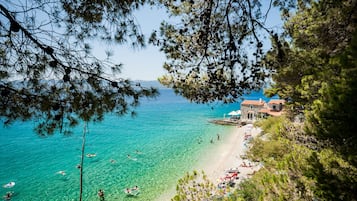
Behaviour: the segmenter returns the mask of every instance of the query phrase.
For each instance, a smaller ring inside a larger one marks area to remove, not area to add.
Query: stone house
[[[270,116],[280,116],[283,112],[283,107],[285,104],[285,100],[281,99],[272,99],[267,103],[266,107],[262,109],[259,111],[260,117],[264,117],[263,118]]]
[[[283,109],[285,102],[285,100],[279,99],[273,99],[271,100],[267,103],[261,99],[259,100],[244,100],[241,104],[241,120],[246,121],[254,121],[260,118],[265,118],[269,116],[279,116],[283,113]]]
[[[259,112],[260,110],[265,108],[266,106],[266,102],[261,99],[259,100],[244,100],[241,104],[241,109],[240,107],[241,113],[241,120],[246,121],[253,121],[257,119],[259,114]]]

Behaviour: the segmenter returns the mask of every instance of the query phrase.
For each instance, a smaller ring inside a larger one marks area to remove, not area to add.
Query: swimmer
[[[201,137],[199,137],[197,141],[199,145],[200,144],[203,142],[203,141]]]
[[[127,156],[128,159],[136,161],[138,159],[136,158],[132,158],[129,153]]]
[[[104,191],[100,189],[99,188],[98,194],[98,198],[99,196],[100,200],[104,200]]]
[[[112,159],[111,158],[110,163],[114,164],[115,162],[116,164],[116,160]]]
[[[61,171],[63,170],[59,171],[58,170],[57,174],[60,174],[64,176],[66,174],[65,171]]]
[[[11,200],[11,198],[13,194],[12,192],[8,192],[3,196],[4,200]]]
[[[15,182],[12,181],[8,183],[2,186],[5,188],[11,188],[15,186]]]
[[[96,153],[92,154],[89,153],[85,155],[89,158],[95,157],[97,155],[95,154]]]

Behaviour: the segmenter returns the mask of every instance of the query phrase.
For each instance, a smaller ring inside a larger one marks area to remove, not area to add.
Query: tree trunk
[[[82,141],[81,157],[80,168],[80,194],[79,201],[82,201],[83,183],[83,164],[84,160],[85,146],[86,137],[87,129],[87,122],[85,122],[83,130]]]

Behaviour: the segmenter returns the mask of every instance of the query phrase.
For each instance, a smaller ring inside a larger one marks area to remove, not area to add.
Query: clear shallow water
[[[212,105],[203,105],[191,104],[184,99],[173,94],[171,90],[161,90],[161,96],[155,100],[143,101],[141,105],[137,110],[138,116],[134,118],[127,116],[121,118],[113,115],[107,115],[104,122],[88,125],[89,133],[87,134],[86,149],[85,153],[97,153],[95,158],[85,158],[84,171],[83,200],[99,200],[96,193],[100,189],[104,189],[106,200],[154,200],[161,194],[175,186],[177,180],[187,171],[191,171],[201,155],[212,146],[209,142],[218,132],[222,135],[229,132],[232,127],[219,126],[208,123],[208,119],[219,118],[233,110],[239,109],[239,103],[227,105],[213,105],[214,109],[211,109]],[[7,191],[14,191],[15,195],[12,200],[26,201],[31,200],[57,200],[61,201],[70,200],[78,200],[79,190],[79,170],[75,167],[80,161],[83,125],[73,130],[74,134],[66,137],[60,134],[45,138],[38,137],[33,131],[34,122],[21,122],[13,125],[9,128],[0,127],[0,184],[2,185],[12,181],[16,182],[15,188],[7,189],[1,187],[0,192],[2,197]],[[126,187],[131,187],[136,185],[140,186],[141,194],[135,198],[126,197],[123,191]],[[263,96],[260,92],[249,95],[249,99],[257,99]],[[59,171],[65,171],[67,175],[55,174]],[[197,144],[199,137],[203,140],[202,144]],[[113,158],[117,163],[110,163]],[[142,153],[137,154],[136,149]],[[128,153],[132,159],[127,158]]]

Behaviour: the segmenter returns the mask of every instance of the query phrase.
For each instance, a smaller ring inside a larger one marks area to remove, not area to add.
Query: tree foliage
[[[90,43],[97,41],[115,42],[119,44],[129,43],[135,47],[144,47],[144,38],[133,17],[132,12],[140,7],[145,1],[83,1],[68,0],[58,1],[41,0],[15,1],[5,0],[0,3],[0,91],[1,95],[0,108],[0,114],[5,125],[9,125],[16,120],[26,120],[33,119],[39,122],[36,130],[40,135],[51,134],[58,129],[62,129],[76,125],[80,120],[87,121],[101,121],[105,113],[114,112],[119,115],[131,112],[139,103],[140,98],[157,96],[157,90],[150,88],[145,88],[128,80],[117,77],[122,65],[111,63],[110,59],[100,60],[91,54]]]
[[[275,83],[269,93],[273,94],[277,93],[284,98],[289,98],[294,109],[303,109],[307,118],[306,125],[309,132],[324,140],[329,140],[336,150],[340,152],[354,164],[357,164],[355,144],[357,139],[355,135],[356,125],[352,122],[356,122],[356,82],[357,78],[356,63],[356,23],[357,15],[356,11],[357,5],[356,1],[345,0],[341,1],[313,1],[306,5],[299,5],[295,15],[291,16],[285,23],[286,37],[277,40],[273,50],[268,53],[266,62],[277,72],[273,76]]]
[[[151,43],[158,45],[165,54],[168,59],[164,66],[168,74],[160,78],[160,82],[165,85],[173,88],[176,92],[192,101],[200,103],[212,102],[218,100],[224,102],[232,102],[245,93],[262,87],[268,75],[268,71],[262,63],[264,53],[263,48],[263,39],[261,33],[262,30],[269,34],[275,34],[263,26],[267,15],[262,11],[260,1],[255,0],[241,1],[236,1],[228,0],[222,1],[218,0],[200,1],[165,1],[165,5],[169,10],[170,14],[180,20],[177,24],[163,22],[159,32],[153,33],[150,39]],[[273,1],[275,5],[284,7],[293,1]]]
[[[258,138],[254,140],[252,148],[247,155],[254,160],[259,160],[264,164],[264,168],[260,170],[249,180],[242,183],[237,193],[246,200],[312,200],[316,199],[321,200],[355,200],[356,198],[354,191],[357,183],[357,168],[347,160],[344,159],[344,156],[336,152],[324,143],[320,143],[303,131],[299,124],[289,123],[288,119],[283,118],[277,119],[277,118],[265,120],[260,124],[264,127],[264,132],[269,133],[269,137],[264,136],[264,140]],[[278,150],[286,150],[284,153]]]
[[[214,187],[213,183],[210,182],[207,177],[203,171],[200,173],[196,171],[193,171],[192,174],[187,172],[184,176],[183,178],[179,179],[176,189],[177,194],[170,200],[174,201],[205,200],[206,200],[210,198],[214,195],[215,191],[215,187]]]

